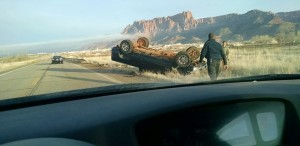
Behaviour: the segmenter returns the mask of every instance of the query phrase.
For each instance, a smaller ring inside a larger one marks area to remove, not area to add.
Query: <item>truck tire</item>
[[[190,46],[192,47],[189,47],[186,51],[188,55],[189,55],[192,60],[195,60],[199,58],[200,52],[198,48],[194,46]]]
[[[131,41],[129,40],[123,40],[120,44],[120,48],[121,52],[122,52],[126,54],[130,53],[133,49],[133,45]]]
[[[149,46],[149,40],[145,37],[140,37],[137,41],[138,44],[140,44],[138,42],[140,41],[144,42],[143,43],[142,47],[148,48]]]
[[[191,59],[189,55],[184,51],[181,51],[177,53],[175,57],[175,61],[177,66],[182,67],[188,67],[191,63]]]

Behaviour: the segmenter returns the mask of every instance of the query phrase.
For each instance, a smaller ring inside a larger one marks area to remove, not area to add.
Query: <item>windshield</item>
[[[30,0],[0,0],[0,18],[1,22],[0,33],[0,100],[27,97],[27,96],[66,92],[76,90],[112,86],[116,85],[120,86],[137,83],[164,83],[159,86],[165,86],[169,83],[183,84],[207,82],[216,82],[220,80],[272,74],[300,74],[300,0],[277,1],[265,0],[219,0],[204,1],[200,0],[170,1],[153,0],[149,1],[133,0],[126,1],[108,0],[79,0],[75,1],[67,0],[63,1],[57,0],[46,1]]]

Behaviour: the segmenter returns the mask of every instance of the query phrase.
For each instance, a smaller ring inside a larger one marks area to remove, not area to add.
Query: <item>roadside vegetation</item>
[[[77,59],[81,59],[85,60],[81,63],[87,63],[91,64],[96,65],[102,68],[125,68],[129,67],[128,65],[112,61],[111,58],[111,54],[110,49],[104,49],[106,50],[94,51],[80,51],[76,52],[68,53],[61,54],[68,59],[68,58]]]
[[[229,69],[226,71],[222,70],[220,74],[219,79],[229,78],[233,78],[247,76],[251,76],[269,74],[295,74],[300,73],[300,45],[290,46],[291,45],[283,46],[272,46],[268,46],[244,47],[241,46],[237,48],[231,48],[229,58]],[[209,77],[206,70],[199,70],[194,72],[190,75],[186,76],[181,75],[175,71],[169,72],[164,75],[147,72],[141,74],[146,76],[164,79],[170,79],[174,82],[190,82],[209,81]]]
[[[222,70],[218,79],[233,78],[247,76],[251,76],[269,74],[293,74],[300,73],[300,45],[293,44],[283,45],[260,45],[256,45],[230,46],[229,65],[229,69],[226,71]],[[210,80],[206,69],[202,70],[195,71],[188,75],[184,76],[179,74],[175,69],[171,71],[164,74],[150,72],[148,71],[140,73],[137,68],[132,67],[128,65],[119,63],[117,62],[111,61],[110,50],[99,52],[81,52],[70,54],[64,54],[70,57],[84,59],[84,63],[88,63],[96,65],[101,68],[111,68],[117,70],[122,70],[122,68],[130,73],[128,74],[133,74],[146,77],[159,79],[164,80],[181,83],[189,83],[203,81],[208,81]],[[158,48],[179,51],[185,50],[186,45],[177,45],[171,46],[153,46]],[[192,44],[200,48],[202,44]]]
[[[0,73],[3,72],[7,71],[20,67],[30,64],[31,64],[37,61],[38,60],[44,59],[49,57],[49,56],[45,54],[46,55],[20,55],[5,57],[1,57],[0,60]]]
[[[12,56],[0,58],[0,63],[6,63],[19,62],[24,61],[31,60],[31,57],[27,55],[19,55],[15,56]]]
[[[279,46],[272,48],[267,48],[245,49],[232,49],[231,61],[229,62],[231,66],[231,70],[228,71],[227,76],[231,77],[242,76],[256,75],[269,74],[291,74],[300,73],[300,61],[299,63],[300,55],[300,45],[296,46]]]

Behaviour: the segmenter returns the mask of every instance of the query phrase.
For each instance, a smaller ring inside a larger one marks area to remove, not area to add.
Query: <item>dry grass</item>
[[[278,47],[278,48],[267,49],[251,50],[231,50],[232,54],[230,64],[231,68],[226,72],[223,73],[221,77],[230,77],[249,76],[253,75],[274,74],[294,74],[300,72],[300,46],[296,46],[288,49],[286,48],[282,48]]]
[[[83,58],[87,63],[96,64],[100,66],[100,67],[115,68],[123,68],[121,67],[125,68],[129,66],[121,63],[115,62],[111,60],[111,56],[100,56],[98,57],[85,57]]]
[[[167,72],[164,74],[149,72],[149,71],[141,73],[141,76],[145,76],[146,77],[159,79],[176,83],[190,83],[202,81],[209,81],[209,77],[205,74],[207,74],[206,71],[202,70],[192,72],[190,75],[186,75],[186,76],[180,74],[174,69],[173,71]]]
[[[17,56],[13,56],[0,58],[0,63],[6,63],[19,62],[31,60],[31,57],[27,55],[19,55]]]
[[[266,74],[291,74],[300,73],[300,46],[294,46],[292,47],[276,47],[274,48],[270,47],[254,49],[255,48],[245,48],[241,47],[237,49],[231,49],[230,54],[229,69],[226,71],[222,70],[220,74],[219,79],[240,77],[247,76],[261,75]],[[136,73],[137,75],[169,81],[179,83],[189,83],[203,81],[208,81],[210,80],[206,70],[200,70],[192,72],[190,75],[184,76],[173,70],[173,71],[162,74],[150,72]],[[101,67],[106,68],[132,68],[131,66],[112,61],[111,59],[110,52],[100,53],[85,53],[71,54],[76,58],[83,58],[87,63],[96,64]],[[173,51],[185,50],[182,48],[187,48],[186,46],[182,47],[174,46],[168,46],[167,48],[172,48]],[[197,46],[198,47],[202,46],[199,43]],[[177,47],[180,50],[176,50]]]
[[[226,71],[222,70],[220,74],[219,79],[232,78],[238,77],[259,75],[270,74],[295,74],[300,73],[300,46],[296,46],[292,47],[263,48],[257,49],[234,49],[230,50],[230,54],[229,69]],[[173,81],[171,82],[187,83],[203,81],[209,81],[209,77],[206,70],[198,70],[187,76],[180,75],[178,72],[174,71],[165,74],[165,75],[148,72],[142,73],[143,76],[151,77]]]
[[[10,70],[23,66],[37,62],[38,60],[49,59],[49,56],[47,55],[34,55],[32,56],[23,55],[19,56],[16,56],[0,58],[0,72],[4,72]]]

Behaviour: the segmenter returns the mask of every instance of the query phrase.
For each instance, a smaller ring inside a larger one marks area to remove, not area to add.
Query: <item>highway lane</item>
[[[5,99],[19,97],[24,97],[34,95],[44,94],[57,92],[88,88],[104,86],[119,84],[122,84],[122,82],[102,73],[98,73],[88,69],[76,64],[65,62],[62,64],[51,64],[50,61],[44,61],[24,67],[2,74],[0,74],[0,100]]]

